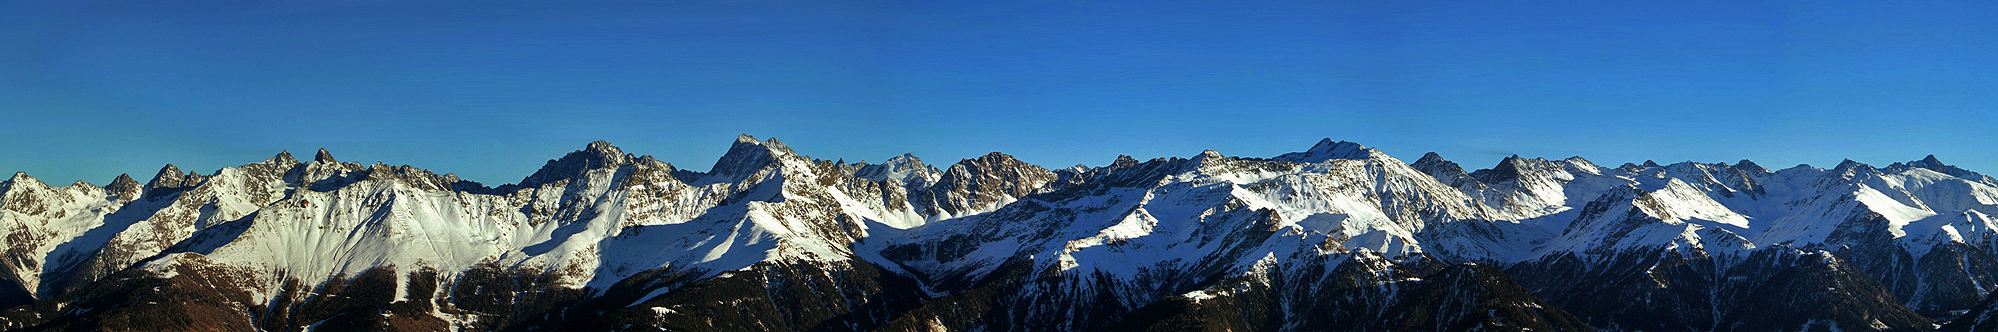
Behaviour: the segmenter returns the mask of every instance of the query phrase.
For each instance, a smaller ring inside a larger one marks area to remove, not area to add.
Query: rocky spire
[[[908,152],[888,159],[883,164],[864,164],[854,171],[854,176],[874,181],[893,181],[908,186],[922,186],[935,181],[941,171],[925,163],[919,158]]]
[[[324,148],[317,149],[314,159],[314,161],[318,163],[337,163],[338,161],[332,156],[328,150]]]
[[[1741,159],[1733,167],[1750,174],[1763,174],[1771,172],[1768,169],[1748,159]]]
[[[149,190],[167,188],[178,188],[183,186],[187,179],[186,174],[174,164],[168,163],[162,167],[150,181],[144,187]]]
[[[1411,164],[1412,168],[1427,174],[1446,184],[1454,186],[1468,179],[1468,173],[1458,164],[1446,159],[1436,152],[1428,152]]]
[[[1516,154],[1513,154],[1503,159],[1491,169],[1479,170],[1471,173],[1471,176],[1485,183],[1499,183],[1516,180],[1521,176],[1522,169],[1529,168],[1527,164],[1528,160]]]
[[[1057,180],[1057,174],[1039,166],[1021,161],[1009,155],[998,152],[992,152],[976,158],[962,160],[949,167],[919,200],[922,204],[919,212],[930,216],[945,215],[960,216],[986,208],[1006,198],[1020,198],[1037,192],[1050,183]]]
[[[752,136],[743,134],[738,136],[728,151],[710,168],[709,175],[722,177],[731,181],[740,180],[753,174],[785,158],[792,156],[793,152],[786,146],[775,138],[770,138],[764,141],[758,141]]]
[[[123,201],[128,201],[134,199],[141,193],[144,187],[126,173],[121,173],[104,187],[107,191],[116,196]]]
[[[1140,162],[1133,157],[1128,155],[1119,154],[1109,166],[1112,169],[1131,167],[1138,165]]]
[[[1848,178],[1851,178],[1869,173],[1877,172],[1877,169],[1869,165],[1849,159],[1845,159],[1830,171],[1834,174]]]
[[[1915,163],[1919,166],[1928,167],[1940,167],[1946,165],[1941,161],[1933,154],[1928,154],[1925,158]]]
[[[591,170],[618,167],[629,163],[634,157],[625,153],[619,148],[606,141],[598,140],[587,144],[583,149],[571,152],[558,159],[549,160],[537,171],[521,181],[520,186],[531,187],[553,182],[582,175]]]
[[[8,179],[4,181],[0,181],[0,183],[10,187],[28,183],[38,182],[23,171],[17,171]],[[7,189],[4,187],[0,187],[0,189]]]
[[[266,160],[267,163],[278,164],[283,165],[296,164],[297,160],[293,156],[288,150],[281,150],[279,153]]]
[[[1993,185],[1998,185],[1998,179],[1975,172],[1946,164],[1931,154],[1920,160],[1893,164],[1886,168],[1888,172],[1897,173],[1917,168],[1929,170],[1967,180]]]

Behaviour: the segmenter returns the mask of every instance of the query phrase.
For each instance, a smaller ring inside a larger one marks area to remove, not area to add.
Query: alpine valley
[[[1048,169],[996,152],[935,167],[912,155],[855,163],[810,158],[777,141],[743,136],[705,172],[685,169],[599,141],[551,161],[516,183],[490,186],[415,167],[342,162],[323,149],[307,161],[283,152],[260,162],[196,173],[167,165],[145,182],[122,174],[106,184],[48,184],[20,172],[0,184],[0,326],[10,330],[298,330],[1043,331],[1164,330],[1998,330],[1998,179],[1927,158],[1880,167],[1849,161],[1827,168],[1802,165],[1775,170],[1752,162],[1600,165],[1584,159],[1510,158],[1474,171],[1432,152],[1410,163],[1353,142],[1325,140],[1302,151],[1267,157],[1236,157],[1208,150],[1192,156],[1141,160],[1122,155],[1103,165]]]

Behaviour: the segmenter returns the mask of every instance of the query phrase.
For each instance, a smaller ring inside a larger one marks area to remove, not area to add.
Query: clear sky
[[[1472,168],[1485,168],[1507,154],[1555,157],[1581,155],[1601,163],[1754,160],[1771,167],[1808,163],[1828,167],[1846,158],[1879,165],[1931,155],[1974,170],[1998,173],[1998,2],[1658,1],[1488,2],[1338,1],[1270,2],[1052,1],[632,1],[76,1],[0,0],[0,171],[24,170],[50,182],[105,181],[124,171],[144,179],[165,162],[204,172],[290,150],[304,159],[321,146],[344,160],[414,165],[493,184],[517,181],[547,161],[597,138],[695,170],[706,170],[738,133],[779,137],[801,152],[821,159],[875,160],[910,151],[938,165],[999,150],[1042,165],[1106,164],[1115,156],[1190,156],[1209,148],[1231,155],[1264,156],[1305,149],[1322,137],[1362,142],[1409,161],[1432,150]]]

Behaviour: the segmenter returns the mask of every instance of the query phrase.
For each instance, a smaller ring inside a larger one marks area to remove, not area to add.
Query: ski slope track
[[[1998,179],[1946,164],[1934,156],[1880,167],[1847,160],[1828,169],[1805,165],[1773,170],[1750,161],[1600,165],[1580,157],[1555,159],[1513,156],[1476,170],[1431,152],[1409,163],[1362,144],[1327,139],[1300,151],[1265,157],[1228,156],[1216,151],[1146,161],[1120,155],[1103,165],[1048,169],[998,152],[934,166],[908,153],[877,163],[814,159],[773,138],[741,136],[705,172],[685,169],[599,141],[552,160],[516,183],[491,186],[411,166],[341,161],[323,149],[306,161],[283,152],[261,161],[198,173],[167,164],[147,182],[122,174],[105,184],[51,184],[18,172],[0,184],[0,328],[11,330],[199,330],[264,331],[433,330],[901,331],[1298,330],[1998,330]]]

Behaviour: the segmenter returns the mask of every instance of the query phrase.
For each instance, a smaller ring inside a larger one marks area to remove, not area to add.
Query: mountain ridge
[[[1827,170],[1805,165],[1772,171],[1750,161],[1600,166],[1578,156],[1557,160],[1509,156],[1490,168],[1468,171],[1433,151],[1410,163],[1357,143],[1324,139],[1310,148],[1269,158],[1227,156],[1217,151],[1145,160],[1120,155],[1107,165],[1049,169],[996,151],[937,168],[908,153],[874,164],[814,159],[775,139],[740,135],[708,172],[688,171],[598,140],[553,160],[518,182],[492,187],[415,167],[340,162],[323,148],[308,162],[287,153],[202,175],[167,164],[143,186],[124,174],[108,185],[49,186],[22,172],[0,184],[0,223],[9,250],[0,279],[1,324],[13,328],[129,328],[143,322],[197,329],[212,323],[285,331],[320,326],[625,329],[911,329],[1084,330],[1177,326],[1283,330],[1349,326],[1416,328],[1420,317],[1384,315],[1411,310],[1450,317],[1450,327],[1705,329],[1768,328],[1932,329],[1978,307],[1998,283],[1997,183],[1931,157],[1879,168],[1848,160]],[[1773,309],[1742,292],[1780,283],[1788,296],[1850,305],[1832,313]],[[1637,304],[1597,304],[1591,293],[1678,299]],[[161,321],[176,311],[222,312],[209,321]],[[736,297],[762,305],[739,314],[712,301]],[[163,297],[187,304],[158,309],[138,299]],[[355,316],[357,312],[398,312],[382,318]],[[199,284],[224,275],[231,284]],[[1762,262],[1800,262],[1773,269]],[[1590,282],[1557,282],[1578,275]]]

